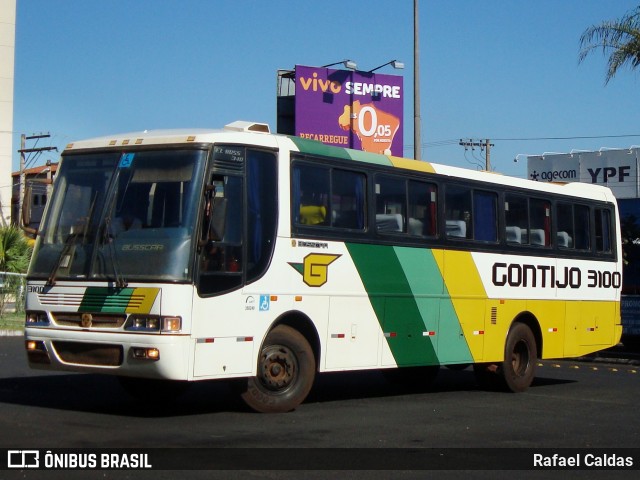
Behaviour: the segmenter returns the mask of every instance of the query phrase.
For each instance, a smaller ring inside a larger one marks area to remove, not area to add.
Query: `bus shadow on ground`
[[[187,416],[223,412],[250,412],[240,399],[237,393],[228,383],[219,381],[194,382],[183,394],[174,398],[162,399],[151,392],[146,398],[138,399],[127,394],[115,377],[90,374],[54,374],[37,376],[5,378],[0,379],[0,403],[6,403],[60,410],[145,418]],[[381,371],[342,372],[319,375],[305,403],[309,404],[411,395],[435,395],[462,391],[482,395],[510,395],[504,392],[485,391],[478,387],[472,370],[454,371],[442,368],[434,382],[408,382],[398,383],[389,381]],[[573,380],[537,377],[530,388],[573,383]]]

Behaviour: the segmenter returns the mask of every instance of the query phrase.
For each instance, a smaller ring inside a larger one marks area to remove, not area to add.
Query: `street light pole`
[[[419,54],[419,42],[418,19],[418,0],[414,0],[414,157],[417,161],[421,159],[421,128],[420,105],[420,77]]]

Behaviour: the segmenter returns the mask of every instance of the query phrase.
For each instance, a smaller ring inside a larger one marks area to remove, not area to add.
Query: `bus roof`
[[[490,172],[473,170],[416,160],[327,145],[319,141],[278,134],[270,134],[268,125],[255,122],[237,121],[227,125],[222,129],[185,129],[151,130],[124,133],[92,138],[71,143],[66,146],[65,152],[69,152],[88,149],[121,148],[128,146],[192,144],[203,144],[216,142],[250,144],[271,148],[283,147],[303,153],[373,164],[382,165],[420,172],[430,173],[541,191],[612,201],[613,196],[609,188],[603,186],[574,182],[562,184],[558,183],[540,182]]]

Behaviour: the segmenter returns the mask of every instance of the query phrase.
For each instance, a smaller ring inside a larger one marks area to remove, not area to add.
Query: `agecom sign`
[[[570,154],[552,154],[528,156],[527,162],[528,178],[535,181],[552,182],[577,182],[597,184],[609,187],[617,198],[638,198],[640,190],[638,176],[639,150],[634,148],[624,149],[582,152]]]
[[[378,153],[402,156],[403,150],[403,78],[399,76],[356,71],[337,70],[296,65],[295,70],[295,135],[320,141],[327,144]]]

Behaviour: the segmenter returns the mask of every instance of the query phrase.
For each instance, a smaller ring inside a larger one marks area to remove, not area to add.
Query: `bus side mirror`
[[[213,205],[209,227],[209,231],[208,234],[209,240],[216,241],[220,241],[224,238],[227,206],[227,198],[218,198],[213,200]]]

